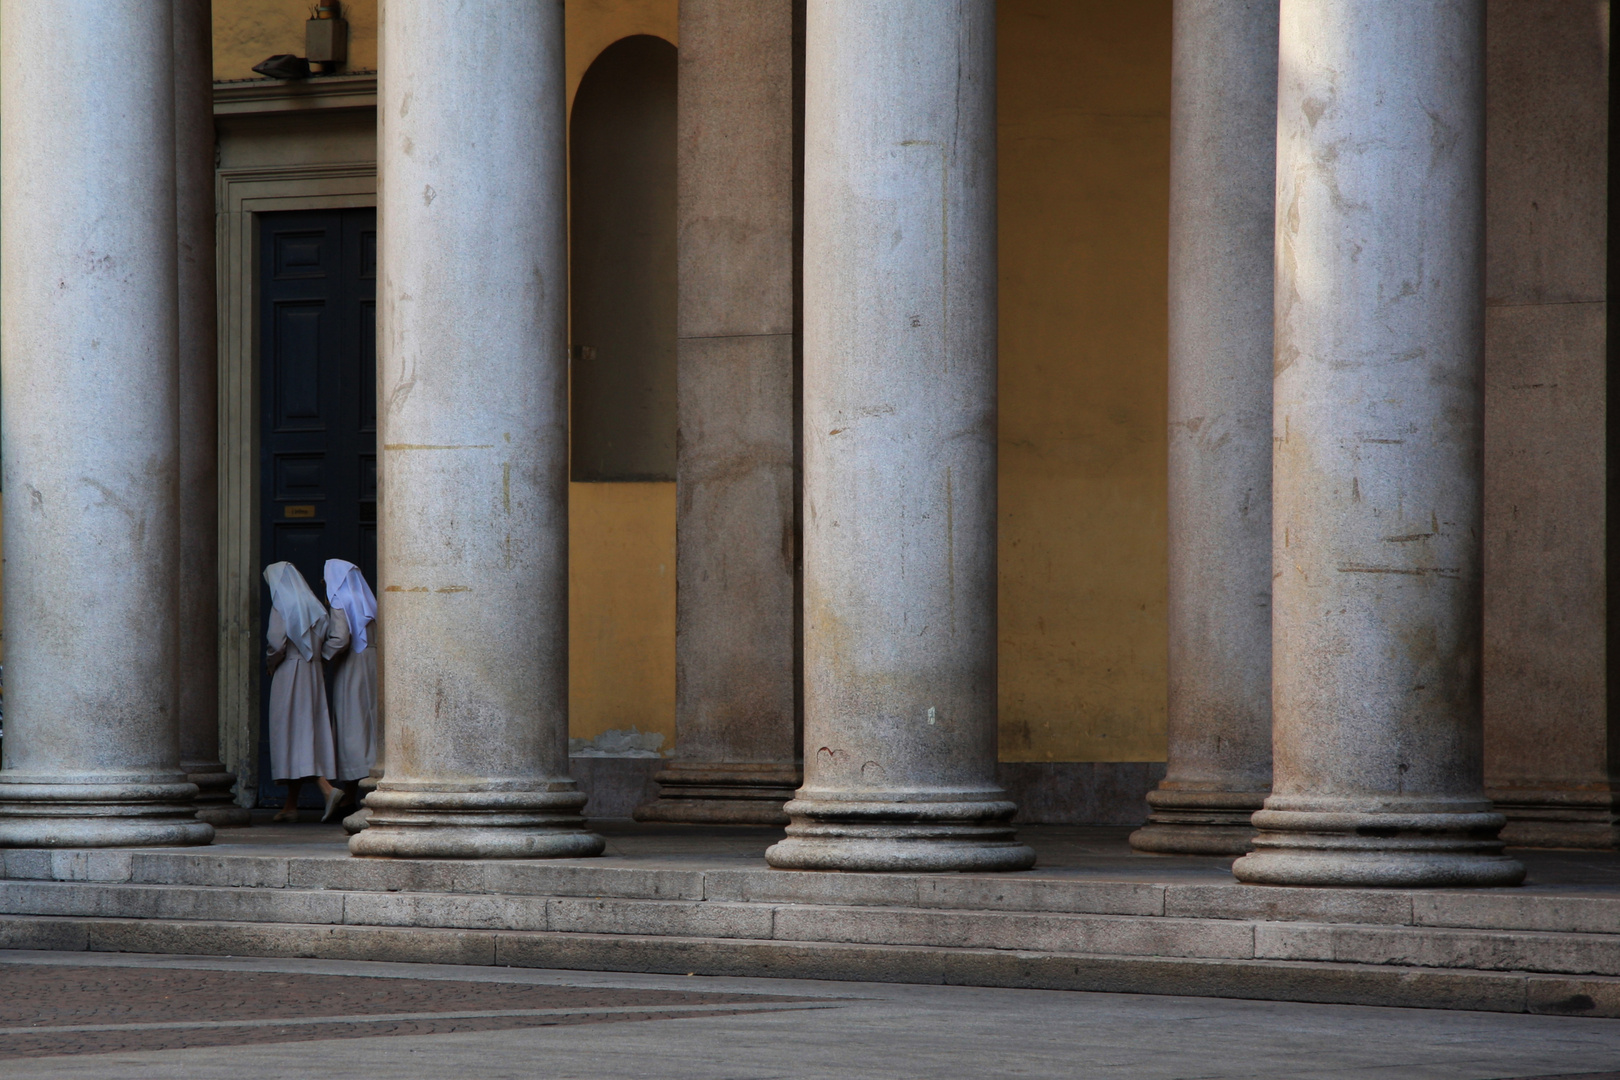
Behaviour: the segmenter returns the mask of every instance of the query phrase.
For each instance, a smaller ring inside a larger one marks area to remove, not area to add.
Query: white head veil
[[[282,615],[289,641],[303,659],[310,660],[327,632],[328,613],[297,569],[291,563],[283,561],[272,564],[265,569],[264,576],[270,588],[273,608]]]
[[[376,620],[377,604],[375,596],[358,567],[351,563],[340,559],[328,559],[325,565],[324,575],[328,599],[333,609],[342,609],[347,617],[354,653],[362,653],[368,647],[367,626]]]

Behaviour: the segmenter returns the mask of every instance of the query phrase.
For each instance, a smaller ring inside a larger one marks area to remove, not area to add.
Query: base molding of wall
[[[1597,784],[1578,787],[1489,787],[1487,793],[1508,821],[1500,836],[1509,846],[1607,850],[1620,849],[1620,791],[1612,784]]]
[[[997,780],[1020,809],[1013,822],[1020,824],[1088,824],[1139,825],[1148,818],[1146,796],[1165,775],[1164,762],[1000,762],[997,767]],[[576,756],[571,759],[572,777],[589,798],[584,813],[589,818],[630,818],[637,807],[657,799],[660,790],[653,776],[669,767],[668,759],[653,757]]]

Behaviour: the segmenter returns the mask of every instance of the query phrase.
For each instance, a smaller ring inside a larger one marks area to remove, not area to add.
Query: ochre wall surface
[[[1166,659],[1166,327],[1170,0],[1002,0],[999,6],[1000,416],[1000,753],[1008,761],[1155,761],[1165,759]]]
[[[608,731],[640,730],[664,735],[663,751],[673,749],[675,697],[675,485],[671,483],[573,483],[570,492],[570,737],[591,740]],[[677,44],[677,0],[570,0],[566,7],[566,62],[569,107],[589,64],[612,43],[633,34],[651,34]]]

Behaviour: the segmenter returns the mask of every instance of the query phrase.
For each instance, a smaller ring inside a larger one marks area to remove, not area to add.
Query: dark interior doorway
[[[669,481],[675,479],[676,403],[676,133],[677,50],[658,37],[639,35],[620,39],[601,53],[584,74],[573,105],[570,140],[571,260],[571,476],[574,481]]]
[[[259,216],[261,565],[284,560],[295,565],[324,604],[324,560],[337,557],[356,563],[376,589],[376,436],[375,343],[376,210],[366,209],[267,213]],[[269,678],[261,687],[259,805],[280,805],[286,789],[272,782],[267,725]],[[269,619],[270,596],[261,576],[261,634]],[[303,799],[312,806],[321,804],[315,785],[306,785]]]

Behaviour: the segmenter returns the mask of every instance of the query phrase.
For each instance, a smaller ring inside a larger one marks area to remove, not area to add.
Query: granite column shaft
[[[563,10],[562,0],[519,0],[514,3],[468,7],[448,21],[434,4],[391,3],[384,22],[379,110],[380,182],[378,382],[380,623],[387,631],[381,659],[388,774],[368,797],[369,827],[349,840],[355,854],[412,857],[535,857],[594,855],[604,847],[580,817],[586,799],[567,774],[567,691],[566,193]]]
[[[107,0],[68,15],[49,5],[7,4],[0,8],[0,192],[0,280],[3,284],[4,469],[7,707],[4,769],[0,771],[0,846],[72,847],[207,843],[214,829],[194,816],[197,790],[181,767],[178,716],[179,474],[174,42],[172,0]]]
[[[804,284],[804,621],[805,783],[790,803],[788,837],[766,853],[773,867],[856,870],[1021,869],[1034,861],[1009,824],[1016,807],[996,784],[996,201],[995,6],[993,0],[817,0],[807,11]]]
[[[1278,0],[1177,0],[1174,10],[1172,69],[1169,350],[1169,553],[1168,761],[1165,779],[1146,797],[1151,809],[1147,825],[1130,837],[1135,849],[1160,853],[1241,855],[1254,837],[1249,818],[1270,790],[1272,243],[1275,174]]]
[[[181,763],[190,781],[198,785],[198,818],[216,826],[248,825],[248,811],[232,800],[235,777],[219,759],[218,427],[217,330],[212,33],[212,0],[174,0],[174,61],[180,456],[179,700]]]
[[[1483,229],[1483,0],[1284,0],[1281,6],[1277,161],[1273,516],[1274,588],[1273,656],[1274,792],[1255,816],[1256,849],[1233,866],[1243,881],[1295,885],[1507,885],[1524,876],[1496,839],[1503,822],[1483,793],[1481,746],[1481,584]]]

